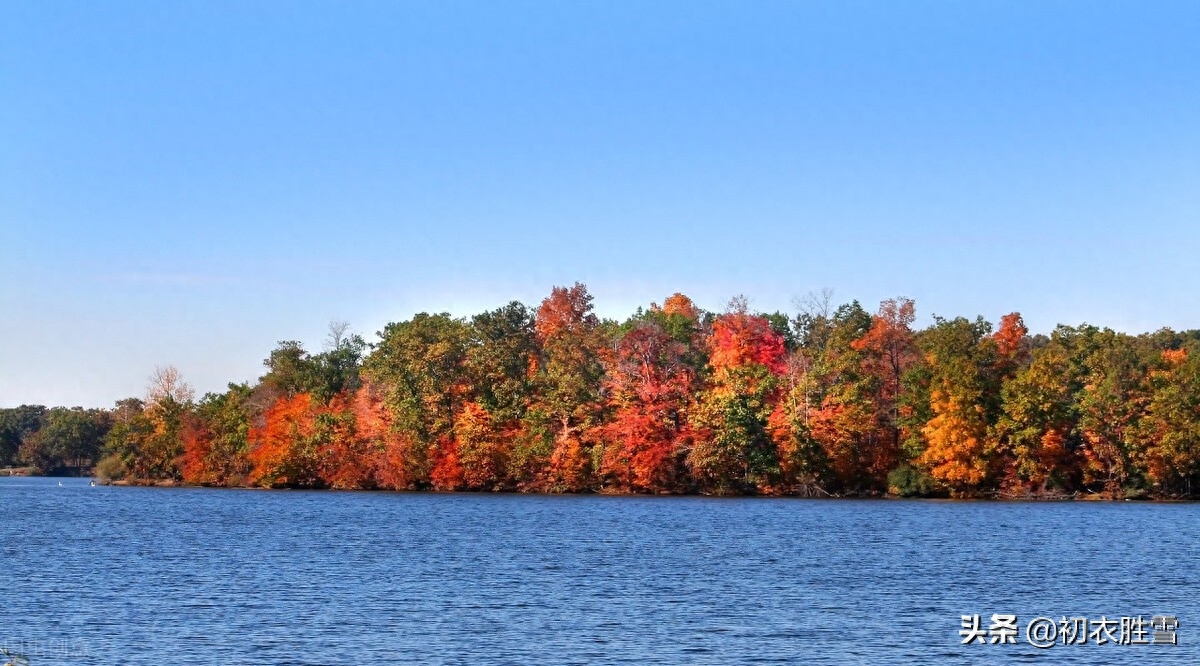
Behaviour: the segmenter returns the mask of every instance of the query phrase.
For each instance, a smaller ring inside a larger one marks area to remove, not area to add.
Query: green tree
[[[724,371],[722,384],[706,391],[694,413],[695,440],[687,459],[695,479],[705,491],[717,494],[752,493],[777,481],[781,469],[775,443],[767,431],[767,421],[772,409],[770,399],[777,386],[778,378],[759,363]]]
[[[16,462],[18,452],[23,440],[41,428],[47,411],[46,407],[39,405],[22,405],[16,408],[0,409],[0,466],[8,466]]]
[[[467,351],[471,341],[471,330],[468,324],[445,313],[432,315],[422,312],[406,322],[389,323],[379,335],[380,341],[364,361],[363,374],[384,395],[384,402],[392,417],[392,428],[403,435],[411,445],[405,452],[403,477],[420,487],[428,482],[432,466],[441,453],[440,448],[452,446],[455,415],[469,394],[470,384],[466,368]]]
[[[473,317],[470,329],[470,343],[466,353],[467,370],[479,404],[488,411],[491,419],[503,423],[510,423],[521,419],[525,414],[534,396],[534,383],[530,366],[536,367],[538,350],[534,329],[534,313],[520,302],[514,301],[505,306]]]
[[[1062,331],[1057,331],[1051,341],[1033,351],[1030,363],[1002,385],[1001,393],[1003,413],[997,426],[1007,460],[1005,484],[1014,490],[1045,492],[1052,489],[1069,490],[1078,486],[1076,455],[1081,448],[1078,425],[1079,416],[1075,400],[1082,387],[1079,369],[1072,357],[1072,345]]]
[[[185,453],[183,475],[186,482],[220,485],[242,485],[252,468],[249,458],[248,435],[256,411],[251,402],[252,390],[248,384],[230,384],[226,393],[207,393],[195,407],[194,412],[185,419],[183,436]]]
[[[44,417],[44,426],[24,439],[20,451],[22,459],[43,474],[67,466],[78,468],[96,461],[111,423],[109,414],[104,410],[56,407],[49,410]]]
[[[605,403],[602,395],[603,363],[611,344],[593,311],[592,298],[583,284],[576,283],[571,288],[555,287],[538,309],[535,319],[535,331],[542,351],[537,376],[538,397],[527,418],[529,430],[549,451],[545,477],[540,484],[544,489],[556,491],[579,491],[594,488],[600,462],[591,440],[592,430],[602,423]]]
[[[1175,496],[1193,496],[1200,488],[1200,344],[1191,343],[1190,347],[1164,351],[1161,360],[1147,376],[1148,401],[1145,414],[1139,423],[1136,434],[1140,442],[1141,463],[1159,494]]]
[[[1145,408],[1147,401],[1144,380],[1147,370],[1147,362],[1131,336],[1105,329],[1090,332],[1083,361],[1082,390],[1076,395],[1084,457],[1083,480],[1090,490],[1101,492],[1110,497],[1121,497],[1126,489],[1138,488],[1144,485],[1143,471],[1136,465],[1140,458],[1136,433],[1138,420]]]

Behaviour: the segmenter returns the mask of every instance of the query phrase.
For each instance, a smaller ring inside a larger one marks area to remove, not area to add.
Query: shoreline
[[[190,484],[175,480],[138,479],[106,480],[96,479],[96,485],[120,487],[271,491],[283,492],[394,493],[429,495],[496,495],[519,496],[580,496],[647,498],[771,499],[826,500],[902,500],[972,502],[1050,503],[1061,502],[1091,502],[1110,503],[1131,502],[1165,504],[1183,504],[1200,502],[1200,498],[1141,496],[1125,498],[1114,498],[1096,494],[1006,495],[953,497],[949,496],[905,496],[883,493],[870,493],[846,495],[781,493],[727,494],[699,493],[648,493],[604,491],[594,492],[558,492],[535,490],[495,490],[489,491],[469,490],[301,487],[282,486],[276,487]]]

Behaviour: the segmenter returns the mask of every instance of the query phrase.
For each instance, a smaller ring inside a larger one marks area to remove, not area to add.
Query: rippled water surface
[[[0,479],[0,581],[4,602],[0,623],[0,646],[24,650],[33,666],[44,664],[124,664],[627,663],[631,664],[830,663],[903,664],[1022,662],[1200,664],[1200,505],[1103,503],[1005,503],[307,492],[89,487],[87,480],[5,478]],[[1178,615],[1178,646],[1058,646],[1041,651],[1025,643],[1024,624],[1035,616],[1118,616]],[[1018,645],[960,645],[961,614],[982,614],[985,629],[992,613],[1016,613],[1022,630]]]

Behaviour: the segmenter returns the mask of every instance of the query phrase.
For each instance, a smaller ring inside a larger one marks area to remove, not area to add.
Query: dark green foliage
[[[944,491],[939,488],[935,480],[927,473],[908,464],[902,464],[888,473],[887,482],[889,493],[901,497],[922,497],[945,496]]]
[[[49,410],[44,414],[42,427],[24,437],[19,452],[22,461],[44,474],[65,467],[77,468],[95,463],[98,458],[104,439],[112,424],[110,415],[106,410],[56,407]]]
[[[41,428],[47,411],[46,407],[39,405],[23,405],[15,408],[0,409],[0,466],[8,466],[17,462],[17,454],[24,439]]]

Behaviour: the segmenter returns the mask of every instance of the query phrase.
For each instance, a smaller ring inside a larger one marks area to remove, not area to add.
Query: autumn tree
[[[711,334],[709,363],[717,375],[751,365],[760,365],[772,374],[781,375],[786,371],[787,352],[784,337],[772,327],[771,323],[765,316],[750,314],[745,297],[735,297],[730,304],[728,312],[714,320]]]
[[[130,475],[146,478],[142,464],[141,447],[146,443],[153,432],[153,425],[145,412],[145,404],[140,398],[127,398],[117,402],[111,413],[113,422],[113,426],[106,435],[100,461],[96,467],[97,476],[105,480],[118,480]]]
[[[263,415],[262,424],[251,428],[248,433],[249,459],[252,465],[250,480],[253,484],[268,487],[321,487],[322,450],[317,435],[316,418],[318,414],[318,407],[310,393],[298,393],[292,396],[279,399]]]
[[[144,397],[121,400],[109,411],[26,406],[0,410],[0,465],[25,460],[42,470],[89,465],[100,478],[145,482],[180,479],[191,484],[395,489],[838,494],[1057,496],[1081,491],[1112,497],[1194,497],[1200,473],[1200,331],[1160,330],[1135,336],[1086,325],[1033,335],[1015,311],[1002,317],[995,332],[983,319],[936,319],[932,326],[915,332],[912,300],[887,299],[873,316],[855,302],[834,308],[829,290],[799,301],[797,317],[751,312],[744,297],[716,316],[677,293],[621,322],[598,319],[586,287],[555,287],[535,311],[517,302],[465,319],[423,313],[385,327],[373,347],[336,321],[321,352],[309,353],[298,341],[282,341],[264,362],[267,371],[253,387],[239,383],[197,401],[176,367],[156,367]]]
[[[466,371],[466,357],[471,333],[467,323],[445,313],[433,315],[421,312],[407,322],[387,324],[371,354],[364,360],[363,373],[381,395],[389,413],[390,427],[398,433],[397,443],[402,442],[405,450],[402,459],[389,458],[393,464],[401,464],[403,469],[388,473],[393,477],[406,479],[414,487],[427,486],[437,466],[456,464],[453,448],[453,429],[456,413],[470,393],[469,377]]]
[[[129,475],[138,480],[180,479],[180,464],[184,453],[183,430],[185,416],[192,407],[194,392],[174,366],[156,367],[147,387],[146,400],[129,399],[118,404],[114,426],[106,437],[105,452],[110,459],[106,469],[107,474]]]
[[[537,376],[538,396],[527,420],[533,433],[539,433],[548,453],[545,476],[539,485],[552,491],[579,491],[593,488],[599,461],[593,459],[592,430],[601,424],[604,405],[601,390],[604,367],[603,362],[608,344],[597,317],[593,314],[592,297],[582,283],[576,283],[571,287],[555,287],[538,308],[535,320],[535,331],[541,350]]]
[[[1108,329],[1098,330],[1091,328],[1085,332],[1087,338],[1082,359],[1082,390],[1077,394],[1076,401],[1082,438],[1083,468],[1083,482],[1088,489],[1112,497],[1121,497],[1129,483],[1138,484],[1141,480],[1136,464],[1140,458],[1136,433],[1138,420],[1145,408],[1148,398],[1143,381],[1147,369],[1146,360],[1139,353],[1131,337]]]
[[[318,472],[322,484],[335,489],[368,489],[376,486],[375,472],[377,463],[376,451],[367,440],[359,436],[357,420],[354,412],[353,395],[347,389],[336,393],[316,411],[314,419],[313,440],[317,448]]]
[[[1075,403],[1075,393],[1082,388],[1073,369],[1069,349],[1058,340],[1033,352],[1029,365],[1019,371],[1002,386],[1003,415],[999,424],[999,432],[1004,439],[1008,461],[1005,482],[1013,492],[1047,493],[1054,489],[1064,491],[1073,488],[1079,479],[1074,478],[1075,456],[1081,447],[1077,431],[1078,415]]]
[[[472,390],[472,400],[456,415],[454,428],[464,485],[472,489],[512,487],[535,478],[540,471],[539,448],[525,428],[525,419],[535,399],[540,350],[534,328],[534,312],[521,303],[514,301],[502,307],[477,315],[471,319],[470,340],[466,355],[466,370]]]
[[[851,343],[851,348],[860,353],[861,377],[866,381],[859,387],[870,396],[875,432],[867,439],[871,446],[867,458],[871,476],[878,477],[890,470],[897,462],[902,438],[900,406],[904,375],[918,359],[918,355],[911,326],[915,316],[915,305],[911,299],[899,298],[882,301],[878,311],[872,318],[869,330],[861,337]]]
[[[789,403],[795,406],[795,413],[788,415],[788,432],[792,438],[809,437],[820,447],[821,454],[814,450],[810,461],[814,469],[829,465],[822,486],[853,493],[879,491],[891,461],[889,456],[879,454],[891,450],[891,443],[879,427],[879,378],[867,372],[866,352],[856,346],[856,342],[868,334],[873,324],[873,318],[857,301],[840,306],[830,314],[827,304],[818,311],[804,312],[797,318],[799,348],[792,358]],[[802,452],[807,446],[803,439],[789,441],[781,437],[781,446]]]
[[[182,435],[184,451],[181,474],[184,481],[192,484],[234,486],[244,484],[251,469],[248,436],[252,419],[257,415],[251,404],[252,388],[244,384],[230,384],[225,394],[208,393],[200,400],[194,411],[184,418]]]
[[[183,380],[181,372],[173,365],[156,366],[148,384],[146,402],[149,406],[170,401],[182,405],[190,404],[195,396],[194,390],[187,382]]]
[[[1003,316],[996,331],[992,336],[995,346],[996,372],[1003,379],[1008,379],[1029,362],[1031,349],[1028,337],[1028,329],[1025,325],[1020,313],[1013,312]]]
[[[995,362],[995,346],[988,337],[991,326],[981,318],[973,322],[960,317],[952,320],[936,318],[934,326],[922,336],[921,342],[931,375],[930,406],[932,417],[922,431],[927,446],[918,461],[936,479],[958,494],[971,494],[981,490],[990,477],[997,447],[990,431],[998,416],[998,384],[991,370]]]
[[[523,304],[514,301],[505,306],[477,315],[471,319],[470,342],[466,357],[467,369],[471,382],[477,393],[478,401],[498,422],[507,423],[521,419],[525,414],[533,398],[534,388],[533,370],[537,367],[539,350],[534,330],[534,313]]]
[[[361,384],[360,367],[367,345],[360,335],[351,333],[346,322],[334,321],[329,326],[329,332],[323,352],[312,358],[313,385],[310,389],[319,400],[328,403],[336,397],[357,390]]]
[[[269,391],[268,402],[280,397],[289,397],[299,393],[308,392],[313,383],[316,371],[307,352],[301,342],[294,340],[284,340],[278,342],[277,346],[263,362],[268,371],[259,380],[259,386]]]
[[[686,346],[674,338],[654,320],[644,320],[622,336],[608,360],[608,370],[605,381],[613,411],[612,419],[605,428],[606,442],[603,459],[603,471],[617,489],[645,492],[682,490],[685,486],[685,449],[684,436],[687,406],[694,378],[691,370],[684,362]]]
[[[787,370],[786,349],[783,336],[774,331],[766,317],[749,313],[745,299],[738,297],[731,301],[727,312],[714,320],[709,344],[712,373],[709,386],[699,398],[695,413],[692,448],[687,459],[695,480],[710,492],[722,494],[754,491],[768,488],[778,481],[779,461],[777,448],[767,429],[768,420],[778,398],[779,379]]]
[[[651,322],[658,326],[670,337],[683,346],[684,351],[681,360],[697,378],[701,378],[708,368],[709,353],[707,339],[711,325],[712,315],[697,307],[691,299],[680,293],[676,293],[666,299],[661,307],[653,302],[649,310],[633,317],[626,323],[625,328],[630,329],[644,321]]]
[[[497,427],[492,412],[475,402],[467,402],[458,414],[454,426],[455,452],[462,485],[468,490],[499,490],[509,487],[507,470],[513,449],[508,440],[512,433]]]
[[[782,395],[768,419],[768,430],[776,445],[784,493],[808,496],[828,495],[832,480],[832,467],[827,452],[814,435],[812,429],[813,407],[809,401],[811,397],[812,366],[810,357],[801,350],[796,350],[789,359],[788,370],[782,381]]]

